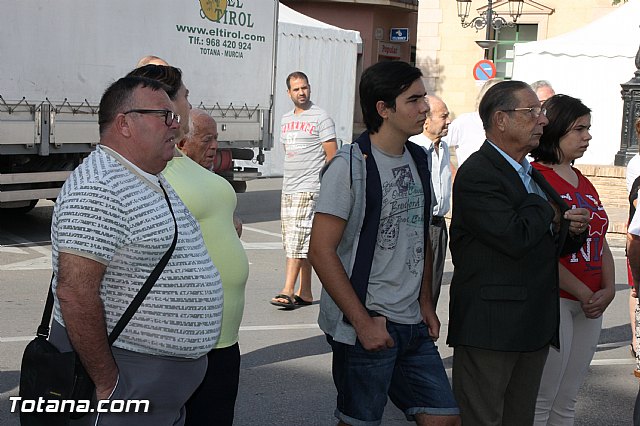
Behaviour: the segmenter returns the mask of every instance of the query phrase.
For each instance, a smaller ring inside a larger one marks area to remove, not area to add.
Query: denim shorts
[[[388,396],[397,407],[402,410],[409,421],[414,420],[414,415],[421,413],[440,416],[449,415],[459,415],[459,410],[455,400],[438,350],[430,336],[425,323],[409,325],[395,323],[387,320],[387,329],[395,343],[393,348],[375,352],[365,350],[358,341],[353,346],[334,341],[328,334],[327,339],[332,347],[333,355],[332,369],[334,382],[338,391],[336,417],[344,422],[354,426],[380,425]]]

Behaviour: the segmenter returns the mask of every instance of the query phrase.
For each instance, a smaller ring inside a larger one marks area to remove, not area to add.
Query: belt
[[[432,216],[432,219],[431,224],[434,225],[439,225],[444,223],[445,221],[445,217],[443,216]]]

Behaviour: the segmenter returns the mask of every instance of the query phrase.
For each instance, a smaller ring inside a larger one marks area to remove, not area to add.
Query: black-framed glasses
[[[122,114],[126,115],[130,113],[151,114],[162,114],[164,117],[165,125],[169,127],[173,124],[174,121],[179,124],[181,120],[180,114],[177,114],[170,110],[158,109],[130,109]]]
[[[546,116],[547,112],[546,108],[538,107],[522,107],[518,108],[510,109],[506,110],[502,110],[503,112],[522,111],[526,111],[530,113],[534,118],[538,118],[541,114],[542,115]]]

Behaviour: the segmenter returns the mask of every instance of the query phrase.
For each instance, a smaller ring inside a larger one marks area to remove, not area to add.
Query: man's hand
[[[234,213],[233,217],[233,221],[234,227],[236,231],[239,238],[240,238],[242,234],[243,224],[242,220]]]
[[[394,342],[386,328],[386,318],[382,316],[371,317],[357,296],[351,284],[337,253],[337,248],[346,227],[346,221],[336,216],[323,213],[316,212],[313,222],[308,257],[324,288],[351,323],[361,344],[365,350],[378,351],[394,346]]]
[[[588,227],[590,220],[590,212],[584,208],[568,209],[564,214],[564,218],[570,221],[569,228],[569,232],[575,235],[579,235],[586,231]]]
[[[105,400],[110,398],[117,384],[118,380],[118,375],[116,369],[116,374],[112,381],[113,383],[110,385],[106,385],[106,386],[101,383],[100,386],[96,383],[96,396],[97,400]]]
[[[370,317],[369,320],[356,328],[356,332],[358,339],[365,350],[372,351],[380,351],[394,346],[395,342],[388,332],[386,326],[386,318],[383,316],[378,316],[376,317]]]
[[[441,325],[438,317],[434,310],[429,310],[431,311],[423,312],[423,319],[427,326],[428,326],[429,334],[435,342],[439,337],[440,325]]]
[[[439,337],[440,325],[441,325],[434,308],[432,301],[430,297],[424,297],[421,293],[420,304],[420,308],[422,317],[424,322],[427,326],[429,331],[429,334],[435,342]]]

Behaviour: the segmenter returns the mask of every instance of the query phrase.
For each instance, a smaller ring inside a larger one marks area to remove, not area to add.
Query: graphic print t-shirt
[[[283,169],[283,193],[288,194],[300,192],[319,192],[320,185],[319,174],[325,163],[325,155],[322,143],[336,138],[334,122],[325,111],[313,104],[311,108],[297,115],[291,111],[282,116],[280,135],[280,139],[285,149],[285,159]]]
[[[532,164],[545,178],[571,208],[585,208],[591,212],[591,221],[588,228],[588,237],[585,243],[578,252],[562,257],[559,262],[594,292],[601,288],[602,272],[602,255],[605,235],[607,231],[609,220],[595,188],[577,169],[573,168],[579,179],[578,187],[575,187],[558,175],[554,170],[539,163],[533,162]],[[561,290],[560,296],[569,299],[578,300],[569,293]]]
[[[424,196],[421,182],[411,155],[405,148],[403,155],[396,156],[384,153],[372,145],[372,153],[376,161],[380,175],[382,190],[381,216],[373,262],[370,275],[367,300],[367,308],[383,314],[396,323],[414,324],[421,321],[420,309],[417,300],[421,283],[424,261]]]
[[[392,321],[404,324],[416,324],[422,321],[418,301],[424,262],[424,199],[423,190],[417,170],[410,154],[406,149],[403,155],[396,156],[388,155],[371,146],[380,173],[383,195],[381,217],[368,289],[366,307],[383,315]],[[346,221],[353,212],[350,185],[350,163],[341,157],[337,157],[329,166],[322,179],[323,190],[320,194],[316,211],[339,217]]]

